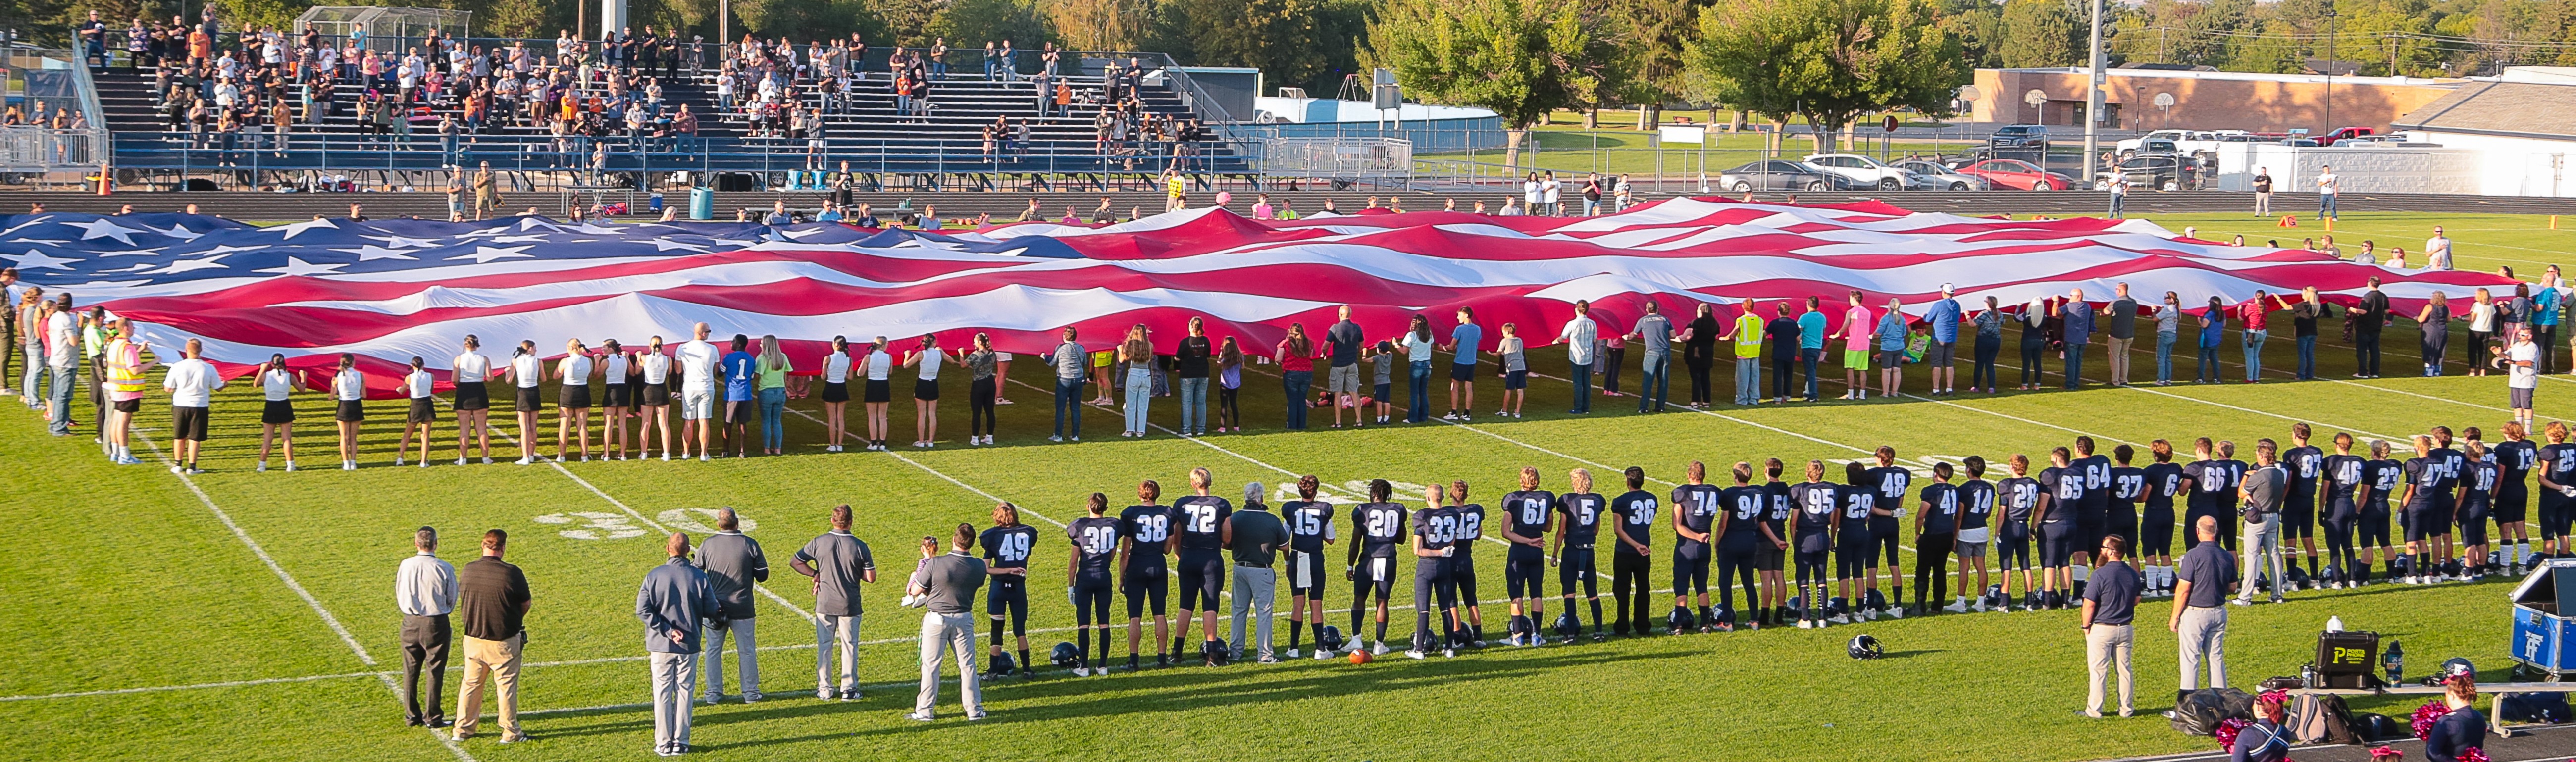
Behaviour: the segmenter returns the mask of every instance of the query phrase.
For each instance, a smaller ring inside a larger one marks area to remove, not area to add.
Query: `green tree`
[[[944,37],[953,50],[980,49],[984,42],[1012,41],[1015,51],[1039,51],[1052,37],[1053,28],[1030,0],[950,0],[931,17],[928,30],[933,37]]]
[[[1427,102],[1480,106],[1494,110],[1511,129],[1507,161],[1515,164],[1528,128],[1555,110],[1584,104],[1584,93],[1597,92],[1615,54],[1573,5],[1522,0],[1390,0],[1369,27],[1363,62],[1392,69],[1408,93]]]
[[[1162,4],[1155,44],[1147,49],[1165,52],[1184,64],[1259,68],[1271,84],[1306,87],[1311,91],[1330,88],[1356,67],[1355,39],[1365,28],[1365,6],[1356,0],[1167,0]]]
[[[1942,23],[1961,44],[1964,61],[1970,68],[1991,68],[2000,66],[2000,53],[2003,43],[2002,9],[1992,0],[1942,0]]]
[[[1054,29],[1056,37],[1073,50],[1116,51],[1138,50],[1153,33],[1153,21],[1157,14],[1156,5],[1152,0],[1053,0],[1044,6],[1044,11]]]
[[[1969,80],[1959,44],[1941,24],[1928,0],[1740,0],[1705,9],[1699,17],[1699,38],[1685,48],[1685,63],[1719,100],[1764,115],[1777,123],[1799,114],[1815,127],[1814,140],[1818,151],[1830,150],[1832,134],[1871,112],[1905,108],[1934,114],[1946,112],[1955,89]]]
[[[2078,18],[2079,5],[2073,5],[2065,0],[2007,0],[2002,9],[2002,38],[1998,56],[2000,65],[2011,68],[2050,67],[2080,65],[2089,44],[2084,28],[2090,18]]]
[[[864,36],[871,44],[922,47],[929,45],[932,40],[931,28],[935,13],[940,9],[928,0],[861,0],[867,20],[871,22]]]
[[[1600,91],[1586,99],[1586,128],[1595,127],[1597,108],[1623,102],[1641,106],[1639,129],[1648,129],[1651,122],[1660,120],[1660,108],[1688,92],[1681,51],[1695,28],[1698,11],[1708,3],[1698,0],[1616,0],[1602,5],[1605,12],[1604,27],[1609,30],[1612,44],[1622,53],[1601,83]]]

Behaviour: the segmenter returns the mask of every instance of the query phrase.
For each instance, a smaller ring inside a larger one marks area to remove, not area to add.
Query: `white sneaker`
[[[1454,648],[1444,648],[1441,652],[1444,658],[1455,658],[1456,652]]]
[[[705,453],[701,453],[697,458],[702,462],[711,462],[711,457]]]
[[[481,457],[481,464],[486,465],[491,465],[495,462],[489,455]]]
[[[342,470],[347,471],[351,471],[358,470],[355,461],[344,461]]]
[[[1850,624],[1853,620],[1849,615],[1843,614],[1838,614],[1824,620],[1830,624],[1839,625]]]
[[[1415,649],[1409,649],[1403,652],[1405,656],[1412,659],[1421,660],[1427,658],[1427,654],[1421,650]]]
[[[425,460],[418,463],[417,467],[424,469],[428,468],[431,464]]]
[[[1287,658],[1301,658],[1301,653],[1300,649],[1294,648],[1284,650],[1284,656]]]
[[[465,457],[460,457],[455,460],[455,465],[460,466],[468,465],[468,459]]]
[[[529,457],[524,457],[523,457],[515,461],[515,465],[525,466],[533,464],[535,460]]]
[[[1316,660],[1328,660],[1332,658],[1331,652],[1327,649],[1319,649],[1312,654],[1312,658]]]
[[[288,472],[292,472],[296,470],[295,463],[291,460],[284,463],[284,470]]]
[[[1944,613],[1966,613],[1968,609],[1965,601],[1958,601],[1941,609]]]
[[[1804,619],[1800,619],[1797,623],[1797,628],[1802,629],[1813,629],[1814,625],[1814,622]]]
[[[268,469],[268,465],[266,461],[260,461],[255,467],[255,473],[265,473]],[[174,473],[176,470],[174,467]]]
[[[671,461],[671,455],[667,452],[662,453],[660,459],[665,462]]]
[[[1071,670],[1073,674],[1078,677],[1086,677],[1090,676],[1090,670],[1082,667],[1077,667]]]
[[[1388,654],[1390,651],[1389,647],[1382,641],[1377,641],[1372,651],[1372,655],[1381,656]]]
[[[405,459],[399,456],[394,460],[394,465],[398,467],[406,465]]]
[[[1444,414],[1441,420],[1448,420],[1453,421],[1458,419],[1457,413],[1452,413]]]

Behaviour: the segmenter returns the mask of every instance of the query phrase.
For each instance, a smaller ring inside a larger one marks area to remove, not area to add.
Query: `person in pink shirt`
[[[1253,218],[1259,220],[1270,220],[1275,218],[1275,210],[1267,197],[1266,193],[1257,195],[1256,202],[1251,209]]]
[[[1866,399],[1865,379],[1869,366],[1873,335],[1876,325],[1876,314],[1863,304],[1864,296],[1860,290],[1851,290],[1848,295],[1848,303],[1840,328],[1827,339],[1841,338],[1845,341],[1844,356],[1847,390],[1842,399]]]
[[[2268,337],[2267,315],[2271,298],[2266,292],[2258,289],[2251,299],[2238,305],[2237,311],[2242,323],[2242,339],[2245,358],[2246,383],[2258,383],[2260,379],[2262,349]]]

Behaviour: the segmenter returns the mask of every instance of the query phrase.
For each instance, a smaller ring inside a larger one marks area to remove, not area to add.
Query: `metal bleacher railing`
[[[78,126],[59,129],[46,125],[25,124],[0,126],[0,172],[22,175],[39,182],[56,173],[94,171],[106,153],[108,132],[88,72],[71,51],[12,47],[0,49],[0,112],[15,106],[23,114],[32,115],[40,102],[45,113],[72,113]]]

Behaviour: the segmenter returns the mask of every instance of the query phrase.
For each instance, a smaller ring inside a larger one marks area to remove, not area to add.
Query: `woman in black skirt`
[[[992,444],[992,434],[997,430],[995,412],[998,382],[1002,379],[997,372],[997,354],[992,348],[989,333],[979,332],[972,339],[972,349],[958,352],[957,361],[970,372],[970,445]]]
[[[267,471],[272,442],[282,446],[286,471],[294,471],[292,426],[295,416],[289,394],[304,389],[295,374],[286,368],[283,354],[273,354],[271,359],[261,368],[258,378],[266,400],[261,420],[263,429],[257,472]]]
[[[459,437],[457,466],[467,465],[467,445],[469,440],[478,440],[482,464],[491,464],[488,416],[488,380],[493,372],[490,359],[479,353],[479,339],[471,334],[464,338],[462,352],[451,360],[453,388],[452,407],[456,412]]]
[[[434,390],[434,377],[425,370],[425,360],[417,355],[410,359],[409,370],[395,389],[408,397],[408,406],[402,435],[397,448],[396,466],[406,465],[404,456],[410,449],[413,436],[417,433],[420,443],[419,468],[428,467],[431,430],[435,419]]]
[[[868,429],[868,450],[886,450],[887,410],[891,397],[889,376],[894,363],[892,356],[885,350],[888,345],[886,336],[877,336],[865,356],[865,384],[863,396]]]
[[[668,420],[670,401],[670,375],[671,357],[664,352],[663,339],[656,334],[649,339],[649,349],[635,359],[634,367],[638,384],[636,401],[640,407],[638,437],[646,443],[653,441],[656,430],[660,430],[661,460],[667,461],[671,459],[672,434]],[[644,449],[638,448],[639,457]]]
[[[355,368],[354,354],[344,352],[340,357],[338,369],[332,381],[332,392],[336,403],[334,417],[339,433],[339,450],[343,470],[356,470],[357,443],[360,425],[364,418],[365,377],[363,373]]]
[[[521,456],[515,463],[524,466],[539,463],[537,429],[542,409],[542,386],[545,376],[543,363],[534,353],[534,341],[522,340],[515,349],[508,368],[502,375],[513,383],[515,392],[514,410],[519,430],[517,437]]]
[[[614,338],[604,340],[600,362],[604,393],[602,400],[605,418],[601,422],[603,440],[602,459],[627,460],[632,443],[627,434],[627,419],[633,407],[633,384],[634,368],[628,353]]]
[[[913,393],[916,404],[916,441],[913,446],[920,448],[932,447],[935,442],[937,425],[936,412],[939,390],[938,377],[945,355],[938,345],[935,335],[925,335],[920,339],[918,347],[905,362],[905,366],[916,368],[918,373]]]
[[[561,382],[557,414],[558,427],[556,463],[565,462],[572,456],[567,447],[567,438],[573,438],[581,463],[590,460],[588,432],[592,404],[590,382],[596,365],[586,346],[578,338],[566,340],[566,357],[558,362],[553,377]]]
[[[841,452],[846,438],[846,404],[849,399],[848,378],[852,363],[846,337],[835,335],[831,341],[831,350],[820,363],[823,386],[821,397],[824,404],[824,423],[827,429],[827,452]]]

